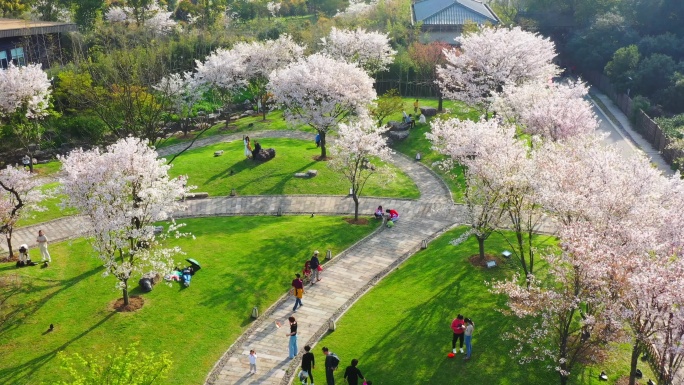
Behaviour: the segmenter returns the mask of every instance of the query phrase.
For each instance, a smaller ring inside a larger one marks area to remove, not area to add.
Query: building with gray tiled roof
[[[491,24],[495,25],[499,23],[499,19],[488,5],[476,0],[419,0],[412,3],[412,24],[422,23],[422,29],[424,32],[424,40],[429,41],[442,41],[450,44],[454,44],[454,39],[459,36],[464,25],[468,22],[472,22],[476,24]]]

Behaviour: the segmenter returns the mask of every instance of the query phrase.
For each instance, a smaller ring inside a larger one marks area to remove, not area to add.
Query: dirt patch
[[[506,264],[507,260],[497,256],[490,254],[485,254],[485,257],[482,261],[479,254],[475,254],[468,258],[469,261],[473,266],[487,269],[487,264],[486,266],[487,261],[495,260],[497,267]]]
[[[354,218],[344,218],[345,221],[350,224],[357,225],[366,225],[369,223],[369,219],[367,218],[359,218],[358,220],[354,220]]]
[[[624,376],[620,378],[615,382],[615,385],[628,385],[629,383],[629,376]],[[636,382],[637,385],[642,385],[646,383],[638,380]]]
[[[112,303],[112,307],[115,311],[120,312],[134,312],[142,308],[144,304],[144,298],[137,296],[130,296],[129,299],[129,305],[125,307],[123,298],[118,299]]]
[[[324,158],[319,155],[317,155],[312,157],[312,159],[315,161],[328,161],[332,159],[333,158],[329,156],[325,157]]]

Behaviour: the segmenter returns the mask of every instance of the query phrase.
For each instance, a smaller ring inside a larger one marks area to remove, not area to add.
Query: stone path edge
[[[430,167],[420,161],[416,161],[410,157],[405,154],[395,151],[395,154],[406,158],[410,160],[415,162],[425,169],[435,177],[439,181],[442,186],[448,193],[452,204],[458,204],[454,200],[453,193],[450,188],[446,183],[445,180]]]
[[[383,270],[370,279],[364,286],[351,296],[349,300],[339,307],[327,323],[321,326],[305,344],[313,347],[326,335],[329,333],[329,325],[330,321],[338,322],[345,313],[360,299],[381,281],[397,269],[422,249],[419,244],[409,250]],[[296,368],[300,366],[301,357],[303,356],[303,351],[300,351],[287,367],[285,375],[281,381],[280,385],[291,385],[295,379]],[[428,244],[443,234],[452,229],[464,225],[462,224],[449,224],[433,234],[426,240]]]
[[[268,307],[264,312],[260,313],[257,319],[245,330],[241,334],[228,348],[212,368],[205,380],[205,384],[211,385],[215,383],[222,367],[227,363],[231,356],[235,354],[244,341],[262,325],[274,312],[276,308],[291,299],[289,294],[286,293]],[[360,240],[350,246],[334,257],[328,262],[323,265],[327,268],[335,264],[347,254],[353,251],[365,243],[374,236],[383,231],[385,227],[383,223],[375,230]]]

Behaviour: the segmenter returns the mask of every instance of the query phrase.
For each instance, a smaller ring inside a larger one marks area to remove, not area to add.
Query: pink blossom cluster
[[[354,65],[339,61],[322,54],[314,54],[273,72],[270,77],[269,90],[273,93],[276,103],[282,105],[285,111],[284,115],[291,124],[298,124],[309,125],[322,133],[336,127],[338,123],[351,116],[367,114],[367,107],[376,97],[372,79],[361,69]]]
[[[372,75],[379,72],[387,70],[389,65],[393,62],[396,51],[391,48],[388,35],[380,32],[368,31],[362,28],[358,28],[355,30],[343,30],[333,27],[327,37],[321,39],[321,43],[322,47],[321,52],[337,60],[343,61],[357,65]]]
[[[513,28],[484,28],[477,32],[457,38],[458,48],[444,50],[447,65],[436,68],[439,79],[437,81],[444,96],[451,99],[461,100],[471,105],[488,108],[496,94],[506,85],[521,85],[527,83],[545,83],[561,72],[553,62],[556,55],[555,46],[548,38],[544,38],[537,34],[524,31],[518,27]]]
[[[28,118],[39,118],[45,116],[49,107],[49,100],[51,93],[51,85],[47,75],[41,68],[41,64],[31,64],[24,66],[14,66],[11,63],[7,69],[0,69],[0,110],[0,117],[6,117],[16,112],[20,112]]]
[[[514,85],[505,86],[502,93],[498,94],[495,100],[493,108],[499,116],[515,121],[522,126],[524,131],[531,135],[537,135],[554,140],[560,140],[573,136],[593,132],[598,128],[598,121],[590,103],[586,99],[588,92],[588,87],[580,81],[574,82],[570,81],[562,83],[548,83],[530,82],[518,86]]]

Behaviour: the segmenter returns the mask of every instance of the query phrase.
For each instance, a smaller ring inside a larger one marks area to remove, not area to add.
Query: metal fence
[[[680,150],[675,150],[668,148],[671,142],[656,122],[651,119],[641,108],[635,112],[632,99],[625,94],[616,92],[609,80],[607,76],[598,72],[592,71],[585,74],[585,79],[594,86],[595,86],[612,99],[625,115],[629,117],[633,122],[635,130],[641,134],[645,139],[649,141],[656,150],[660,152],[665,160],[670,166],[674,166],[677,159],[684,157],[684,152]]]

